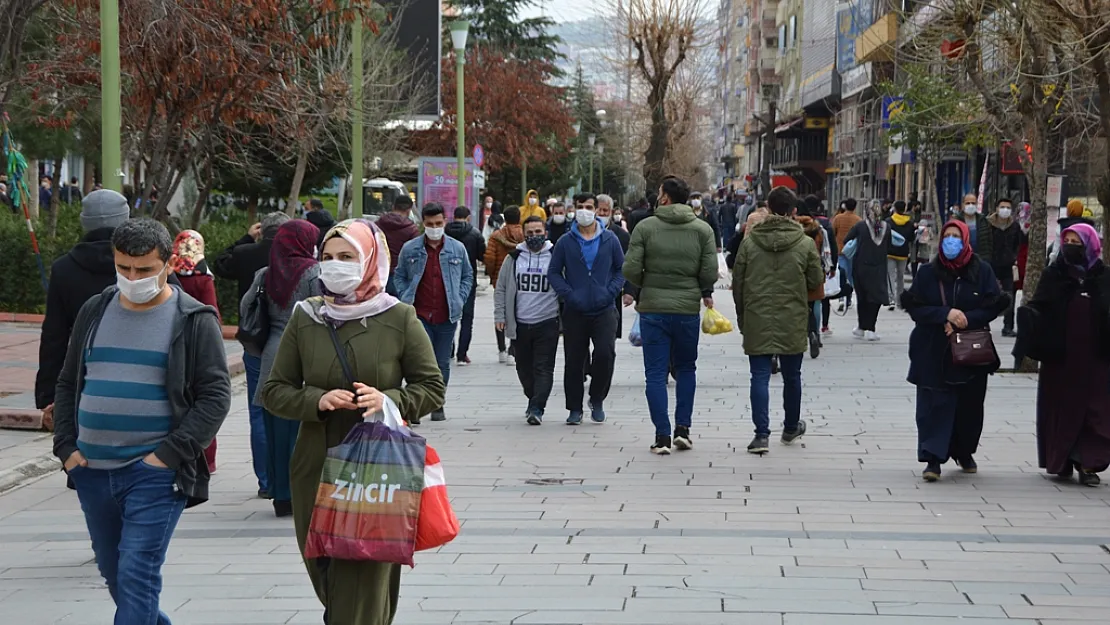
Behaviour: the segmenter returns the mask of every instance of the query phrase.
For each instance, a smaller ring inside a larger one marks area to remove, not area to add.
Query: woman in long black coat
[[[953,457],[966,473],[978,472],[973,456],[977,449],[983,426],[984,406],[988,376],[1000,367],[997,354],[992,365],[973,367],[957,365],[952,362],[949,336],[960,330],[989,329],[989,324],[1008,306],[1009,296],[1001,291],[998,281],[989,264],[980,261],[971,248],[969,230],[961,221],[951,221],[942,230],[941,248],[932,262],[920,267],[912,285],[901,297],[902,306],[916,323],[910,338],[910,366],[908,381],[917,386],[918,459],[927,465],[921,476],[931,483],[939,479],[942,465]]]
[[[1078,224],[1063,230],[1061,254],[1042,274],[1033,298],[1019,313],[1019,340],[1026,356],[1041,362],[1038,388],[1037,421],[1039,467],[1062,478],[1070,478],[1078,468],[1079,484],[1097,486],[1100,482],[1099,474],[1110,466],[1110,273],[1101,260],[1101,243],[1097,233],[1090,225]]]
[[[857,304],[858,326],[853,332],[855,337],[877,342],[880,338],[876,331],[877,318],[880,308],[889,302],[887,270],[887,251],[892,235],[889,225],[883,218],[882,204],[877,200],[872,200],[868,206],[865,219],[855,225],[845,238],[845,247],[851,241],[856,240],[856,250],[852,260],[853,289],[857,295]]]

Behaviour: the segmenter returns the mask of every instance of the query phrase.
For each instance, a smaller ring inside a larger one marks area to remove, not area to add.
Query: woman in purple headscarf
[[[1028,357],[1041,363],[1038,390],[1037,414],[1038,454],[1039,466],[1062,479],[1069,479],[1078,471],[1079,484],[1096,487],[1101,481],[1097,474],[1110,467],[1110,273],[1101,260],[1102,245],[1096,230],[1087,224],[1077,224],[1063,230],[1061,252],[1056,260],[1044,270],[1032,301],[1019,312],[1019,342],[1023,343]]]

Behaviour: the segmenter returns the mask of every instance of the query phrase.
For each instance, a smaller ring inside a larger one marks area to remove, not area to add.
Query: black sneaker
[[[673,444],[675,449],[682,450],[688,450],[692,449],[692,443],[689,432],[689,428],[685,426],[679,426],[675,428]]]
[[[757,454],[769,453],[769,442],[768,437],[757,435],[750,443],[747,448],[748,453]]]
[[[595,423],[604,423],[606,416],[603,407],[603,403],[600,401],[591,401],[589,403],[591,410],[591,420]]]
[[[819,332],[809,332],[809,339],[810,355],[812,359],[816,359],[820,355],[821,343]]]
[[[583,413],[580,409],[575,411],[570,411],[570,412],[566,421],[566,425],[578,425],[582,423],[583,417]]]
[[[924,481],[929,482],[935,482],[939,480],[941,473],[941,468],[939,463],[933,462],[929,462],[922,474]]]
[[[961,468],[964,473],[971,474],[977,473],[977,464],[972,456],[968,456],[963,458],[956,458],[954,459],[957,465]]]
[[[1012,329],[1005,329],[1005,327],[1002,331],[1002,336],[1008,338],[1017,338],[1017,333]]]
[[[671,452],[671,436],[661,436],[657,435],[655,442],[650,449],[651,453],[658,455],[669,455]]]
[[[1100,485],[1101,481],[1099,476],[1095,473],[1080,470],[1078,477],[1078,483],[1081,485],[1091,487],[1096,487]]]
[[[526,420],[529,425],[538,426],[542,424],[542,413],[535,411],[528,411],[526,414]]]
[[[431,413],[431,421],[436,422],[441,422],[446,420],[445,411],[441,408]]]
[[[272,503],[276,518],[282,518],[292,516],[293,510],[291,501],[287,500],[274,500]]]
[[[796,440],[802,437],[806,433],[807,427],[805,420],[799,420],[798,424],[795,430],[789,431],[784,430],[782,434],[781,440],[783,444],[788,445],[792,444]]]

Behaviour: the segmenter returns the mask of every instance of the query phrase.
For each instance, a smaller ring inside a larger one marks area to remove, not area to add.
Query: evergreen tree
[[[537,0],[450,0],[450,6],[458,10],[461,16],[470,21],[470,35],[478,46],[487,46],[503,54],[525,60],[538,60],[553,63],[563,57],[557,48],[562,41],[559,37],[548,32],[556,23],[548,17],[520,19],[519,15],[522,10],[535,5]]]

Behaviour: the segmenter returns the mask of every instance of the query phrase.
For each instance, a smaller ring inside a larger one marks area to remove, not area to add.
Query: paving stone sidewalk
[[[878,322],[884,341],[868,345],[851,339],[852,318],[836,318],[823,356],[805,362],[805,415],[810,433],[792,448],[774,442],[768,457],[751,457],[744,450],[753,433],[748,410],[748,373],[739,335],[701,338],[693,451],[657,458],[648,452],[653,433],[644,402],[640,351],[622,340],[606,424],[565,427],[561,387],[552,396],[547,423],[537,428],[524,424],[522,398],[512,368],[496,365],[489,292],[478,299],[474,365],[453,371],[445,422],[421,428],[443,457],[454,505],[464,527],[459,539],[438,551],[418,554],[416,568],[404,574],[397,624],[642,625],[1056,625],[1107,622],[1110,611],[1110,491],[1050,481],[1035,466],[1033,377],[1006,374],[991,378],[978,475],[961,475],[948,466],[939,484],[922,484],[915,456],[914,389],[904,382],[909,321],[900,313],[883,311]],[[268,503],[255,499],[248,450],[244,390],[240,379],[234,410],[220,435],[220,457],[209,503],[184,514],[166,563],[163,606],[176,625],[321,623],[321,610],[301,566],[289,520],[274,519]],[[95,569],[78,503],[60,473],[0,497],[0,622],[25,625],[109,623],[113,607]],[[718,293],[718,305],[731,316],[727,292]],[[771,395],[777,402],[782,384],[776,381]]]

